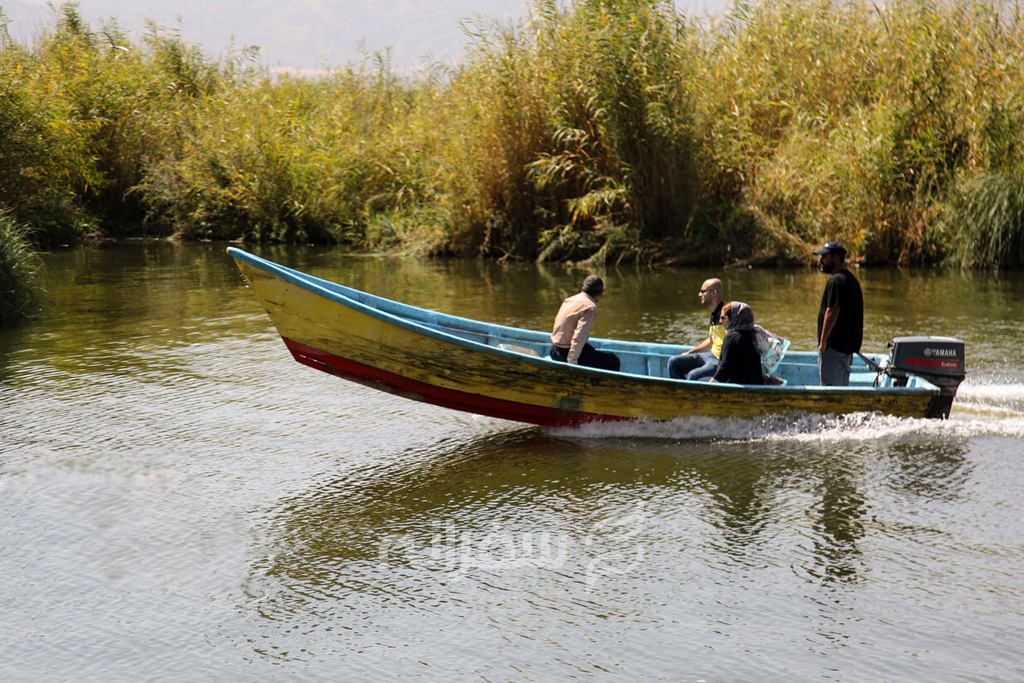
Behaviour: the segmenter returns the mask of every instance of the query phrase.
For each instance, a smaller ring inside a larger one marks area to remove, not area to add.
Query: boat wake
[[[663,422],[641,420],[631,422],[593,423],[574,428],[550,429],[553,434],[578,438],[637,438],[701,440],[706,439],[773,441],[855,442],[907,436],[963,439],[986,436],[1024,440],[1024,383],[993,383],[963,384],[960,388],[951,416],[948,420],[904,418],[868,413],[857,413],[841,416],[802,415],[798,416],[771,416],[755,419],[689,417]]]
[[[1013,382],[1009,383],[997,379],[993,380],[962,384],[958,392],[954,408],[977,409],[986,409],[1020,415],[1024,415],[1024,383]]]

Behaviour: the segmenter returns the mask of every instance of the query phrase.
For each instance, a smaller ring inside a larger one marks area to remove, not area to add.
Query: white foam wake
[[[1018,383],[1007,383],[998,379],[988,381],[966,382],[960,386],[954,405],[954,409],[961,406],[967,409],[979,409],[988,408],[1012,414],[1024,415],[1024,384]]]
[[[765,441],[849,442],[870,441],[886,438],[897,439],[906,436],[945,439],[958,439],[991,436],[1024,440],[1024,411],[992,406],[972,399],[962,402],[958,399],[948,420],[906,418],[864,413],[841,416],[775,416],[753,419],[695,417],[680,418],[667,422],[641,421],[586,424],[576,428],[563,428],[550,430],[556,435],[580,438],[642,438],[684,440],[715,439]]]

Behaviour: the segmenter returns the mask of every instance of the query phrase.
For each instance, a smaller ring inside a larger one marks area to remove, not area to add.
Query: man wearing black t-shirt
[[[847,268],[845,262],[846,250],[840,242],[829,242],[813,253],[820,256],[820,268],[822,272],[830,275],[823,294],[817,321],[819,375],[821,384],[827,386],[848,386],[853,354],[860,352],[863,334],[863,297],[859,282]]]

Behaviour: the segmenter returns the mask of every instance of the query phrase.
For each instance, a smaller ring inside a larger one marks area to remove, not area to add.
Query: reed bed
[[[27,317],[32,314],[39,299],[39,257],[33,250],[26,236],[27,228],[19,225],[8,215],[0,213],[0,326]]]
[[[438,65],[415,77],[396,76],[385,53],[366,56],[319,79],[271,78],[248,52],[213,61],[174,34],[153,28],[139,44],[131,44],[116,24],[87,27],[72,2],[57,9],[52,30],[32,46],[15,45],[0,32],[0,203],[38,245],[61,243],[90,234],[175,236],[190,239],[337,243],[354,250],[398,250],[505,258],[712,264],[806,262],[814,245],[837,238],[867,263],[949,263],[968,268],[1016,268],[1024,264],[1024,198],[1017,189],[1024,174],[1024,26],[1018,4],[986,0],[900,0],[884,5],[858,0],[740,1],[716,19],[687,16],[664,0],[537,0],[527,18],[510,24],[482,21],[467,30],[467,58],[459,64]]]

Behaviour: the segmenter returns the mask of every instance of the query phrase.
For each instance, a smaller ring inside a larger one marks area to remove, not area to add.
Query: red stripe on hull
[[[407,398],[447,408],[509,420],[530,423],[545,426],[570,426],[599,421],[618,421],[630,419],[625,417],[559,410],[481,396],[477,394],[439,387],[358,363],[292,340],[281,337],[298,363],[380,390]]]

